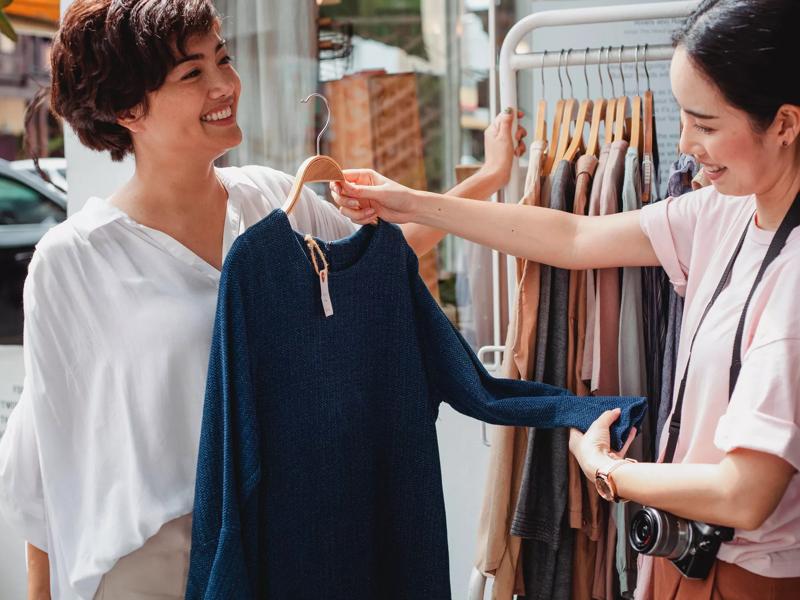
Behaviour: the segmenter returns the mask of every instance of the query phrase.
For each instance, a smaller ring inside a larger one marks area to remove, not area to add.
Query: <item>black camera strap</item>
[[[780,253],[785,245],[790,234],[800,223],[800,192],[786,214],[772,240],[742,309],[734,341],[729,380],[729,402],[736,385],[741,368],[741,348],[745,321],[748,308],[755,291],[768,267]],[[728,264],[725,269],[712,297],[702,315],[691,341],[686,367],[679,388],[672,417],[670,422],[667,445],[663,462],[668,463],[673,460],[680,430],[682,408],[693,347],[702,323],[722,291],[727,287],[734,264],[740,252],[752,221],[751,217]]]

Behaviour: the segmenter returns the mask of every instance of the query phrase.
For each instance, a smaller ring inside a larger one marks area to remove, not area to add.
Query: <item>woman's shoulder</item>
[[[669,198],[665,201],[670,203],[673,208],[692,215],[698,219],[710,218],[717,222],[721,220],[736,219],[755,208],[755,199],[754,195],[742,196],[733,196],[720,193],[717,189],[710,185],[679,196]]]
[[[32,280],[51,277],[63,280],[74,276],[78,273],[86,275],[91,271],[92,265],[100,253],[96,241],[96,234],[100,231],[106,231],[108,225],[121,218],[123,214],[106,200],[91,196],[81,208],[66,219],[47,230],[37,243],[29,268],[28,278]]]
[[[283,206],[295,182],[294,176],[266,166],[255,165],[217,169],[218,174],[228,188],[230,194],[240,194],[243,208],[247,207],[256,209],[255,219],[263,217],[273,210]],[[316,194],[311,188],[303,186],[301,197],[290,216],[293,227],[298,230],[328,240],[349,236],[356,229],[350,220],[340,214],[334,206]]]
[[[675,197],[670,197],[662,201],[645,206],[642,212],[642,223],[647,233],[665,231],[663,226],[668,224],[668,229],[675,237],[684,238],[688,243],[697,233],[705,238],[715,238],[715,232],[723,234],[739,223],[745,223],[755,209],[755,196],[731,196],[719,193],[712,185]]]
[[[249,165],[240,167],[228,167],[216,169],[218,174],[228,188],[229,192],[236,191],[246,193],[256,193],[262,195],[275,208],[279,207],[285,199],[293,185],[294,179],[291,175],[270,167],[259,165]]]

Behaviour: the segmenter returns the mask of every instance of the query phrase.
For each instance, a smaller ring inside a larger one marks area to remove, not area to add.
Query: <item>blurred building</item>
[[[22,136],[24,129],[24,115],[27,104],[38,90],[49,83],[49,54],[53,36],[58,26],[59,14],[59,4],[57,0],[14,0],[5,11],[17,35],[16,42],[0,35],[0,157],[10,160],[26,157],[22,154]],[[41,139],[39,143],[44,156],[52,154],[63,155],[63,140],[58,125],[48,115],[47,109],[43,109],[34,117],[40,120]]]

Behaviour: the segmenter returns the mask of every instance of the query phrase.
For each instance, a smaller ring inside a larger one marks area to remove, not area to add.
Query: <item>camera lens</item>
[[[647,511],[643,510],[637,513],[631,523],[630,536],[630,542],[632,546],[637,552],[645,554],[650,552],[657,538],[657,527],[652,516]]]
[[[684,556],[691,546],[692,536],[692,529],[689,522],[669,514],[650,507],[646,507],[638,512],[632,520],[629,538],[632,547],[639,553],[666,557],[671,560],[679,559]]]

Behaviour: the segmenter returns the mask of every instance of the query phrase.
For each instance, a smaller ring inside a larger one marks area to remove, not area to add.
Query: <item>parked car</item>
[[[22,307],[22,290],[27,271],[35,246],[44,234],[54,225],[65,220],[67,215],[67,196],[39,178],[14,168],[6,161],[0,159],[0,345],[21,344],[23,324]]]
[[[61,191],[67,192],[66,158],[49,157],[39,159],[39,164],[42,170],[49,176],[51,181]],[[25,172],[38,179],[42,179],[34,164],[32,159],[13,161],[9,163],[13,169]]]

